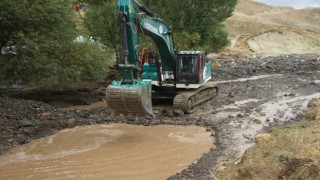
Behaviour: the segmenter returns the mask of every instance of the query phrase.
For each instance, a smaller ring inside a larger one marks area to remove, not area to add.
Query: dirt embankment
[[[280,54],[290,54],[295,53],[299,54],[312,53],[320,53],[320,40],[316,40],[293,32],[288,31],[282,32],[271,31],[251,38],[247,41],[249,48],[252,51],[258,53],[263,56],[274,56]]]
[[[236,8],[233,16],[226,20],[226,24],[229,32],[229,37],[231,42],[230,47],[226,50],[233,52],[237,52],[238,54],[242,54],[256,56],[264,56],[262,57],[289,54],[320,53],[320,8],[309,8],[300,10],[296,10],[292,8],[280,7],[274,7],[248,0],[240,0]]]
[[[184,114],[177,110],[172,109],[170,105],[155,105],[154,108],[156,116],[153,118],[116,116],[105,106],[90,109],[68,110],[62,111],[43,102],[6,97],[5,92],[0,99],[0,153],[4,153],[12,147],[27,143],[33,139],[50,135],[64,128],[71,128],[77,125],[87,125],[101,123],[121,123],[151,126],[163,124],[172,125],[196,125],[205,127],[215,139],[215,148],[205,154],[197,161],[181,172],[168,179],[211,179],[220,164],[225,165],[240,157],[245,150],[253,145],[255,136],[261,133],[267,132],[270,128],[279,126],[302,119],[296,118],[306,107],[311,98],[320,98],[320,59],[319,55],[306,54],[308,55],[296,55],[251,59],[240,59],[236,60],[225,58],[220,58],[213,72],[213,81],[208,83],[218,85],[220,92],[218,97],[211,103],[191,115]],[[80,97],[84,99],[91,96],[81,93]],[[98,100],[101,96],[97,92]]]

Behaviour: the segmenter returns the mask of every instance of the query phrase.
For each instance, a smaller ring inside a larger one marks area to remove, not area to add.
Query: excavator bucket
[[[113,81],[113,83],[107,87],[106,92],[106,98],[108,106],[116,113],[119,114],[148,115],[153,115],[152,103],[151,92],[151,82],[147,81],[139,81],[133,84],[122,84],[118,81]]]

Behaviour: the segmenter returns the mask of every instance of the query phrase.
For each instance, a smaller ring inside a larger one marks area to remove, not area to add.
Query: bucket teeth
[[[108,105],[115,113],[128,115],[126,114],[141,115],[152,115],[153,113],[151,96],[151,92],[149,91],[147,86],[136,86],[132,85],[132,86],[128,85],[124,86],[116,86],[110,85],[106,90],[106,97]]]

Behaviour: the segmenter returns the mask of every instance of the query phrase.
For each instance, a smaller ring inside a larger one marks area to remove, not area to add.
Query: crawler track
[[[176,108],[183,110],[186,113],[191,113],[202,107],[206,104],[213,100],[217,95],[218,93],[218,88],[214,86],[204,86],[200,88],[195,90],[189,90],[179,91],[178,95],[174,98],[173,107]]]

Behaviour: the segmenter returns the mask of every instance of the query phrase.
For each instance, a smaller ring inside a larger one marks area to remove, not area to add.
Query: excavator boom
[[[106,98],[108,106],[116,113],[128,114],[153,115],[151,92],[151,81],[143,81],[139,79],[139,61],[136,56],[136,47],[138,43],[138,39],[136,23],[136,14],[134,9],[133,0],[118,0],[118,13],[121,42],[122,46],[121,59],[121,64],[119,64],[119,68],[123,70],[123,78],[119,81],[113,81],[112,84],[107,87],[106,92]]]

